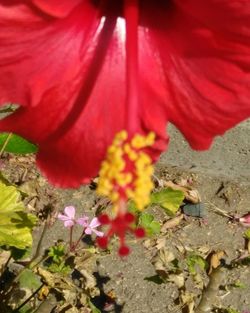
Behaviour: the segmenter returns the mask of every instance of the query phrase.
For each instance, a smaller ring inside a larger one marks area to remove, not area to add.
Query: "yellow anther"
[[[135,135],[131,142],[131,146],[134,148],[140,149],[145,147],[146,146],[146,142],[145,137],[144,137],[140,135]]]
[[[148,146],[152,146],[154,144],[155,140],[155,133],[151,132],[147,135],[146,140],[147,147]]]
[[[100,172],[99,182],[97,192],[102,195],[109,197],[116,208],[119,200],[123,200],[132,199],[135,203],[138,209],[142,210],[149,202],[150,198],[150,193],[153,187],[151,177],[153,170],[151,159],[142,149],[153,145],[155,136],[154,133],[149,133],[146,137],[139,134],[135,135],[129,143],[128,139],[128,135],[126,131],[122,131],[116,135],[111,146],[107,149],[107,157],[105,161],[103,161]]]

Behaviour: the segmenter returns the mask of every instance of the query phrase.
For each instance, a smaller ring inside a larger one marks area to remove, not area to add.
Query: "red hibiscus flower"
[[[226,130],[250,115],[250,4],[249,0],[93,0],[0,0],[0,103],[12,102],[20,104],[18,111],[0,122],[0,130],[15,132],[40,145],[37,163],[52,183],[65,187],[75,187],[97,174],[99,166],[114,135],[124,128],[129,134],[155,132],[157,141],[150,153],[155,158],[166,148],[168,138],[165,130],[167,121],[176,124],[194,149],[208,149],[214,136],[223,134]]]

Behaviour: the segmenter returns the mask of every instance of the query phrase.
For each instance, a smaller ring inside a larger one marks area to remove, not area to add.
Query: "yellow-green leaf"
[[[32,245],[32,229],[36,223],[37,219],[34,215],[25,213],[25,208],[23,204],[19,199],[20,195],[16,188],[12,186],[7,186],[0,182],[0,246],[5,245],[15,247],[19,249],[24,249]]]
[[[185,197],[184,193],[183,192],[179,190],[175,190],[171,188],[167,188],[158,192],[152,193],[151,196],[151,204],[155,204],[159,205],[163,208],[164,208],[167,214],[171,216],[174,216],[178,210],[183,201]]]

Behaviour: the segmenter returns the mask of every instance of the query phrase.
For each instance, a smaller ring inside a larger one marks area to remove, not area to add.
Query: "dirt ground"
[[[109,253],[98,252],[94,274],[101,292],[93,301],[96,306],[102,312],[143,313],[165,313],[193,312],[193,306],[198,304],[210,279],[206,272],[198,269],[195,275],[191,275],[187,268],[186,262],[188,255],[198,255],[205,257],[211,254],[223,251],[222,261],[225,265],[215,291],[206,294],[209,303],[204,310],[194,312],[212,312],[212,305],[222,309],[217,312],[230,312],[223,310],[232,307],[242,312],[250,312],[250,268],[248,264],[240,264],[231,267],[232,261],[238,258],[246,249],[244,235],[246,228],[224,216],[218,215],[216,207],[229,213],[242,215],[250,211],[250,182],[246,179],[239,180],[221,176],[203,174],[199,171],[186,170],[176,166],[168,166],[161,161],[156,167],[155,176],[159,182],[173,181],[178,184],[182,181],[188,181],[193,189],[197,189],[207,212],[204,218],[186,216],[176,226],[164,231],[164,225],[160,235],[147,238],[139,242],[131,237],[127,237],[132,252],[127,258],[121,259],[117,253],[115,240]],[[94,189],[90,186],[83,187],[78,190],[62,190],[53,188],[47,184],[46,180],[39,175],[33,165],[34,158],[8,156],[3,160],[2,171],[9,179],[31,195],[27,204],[29,209],[38,211],[41,222],[45,219],[47,213],[51,211],[52,215],[69,205],[74,205],[80,215],[84,212],[91,216],[95,214],[98,204]],[[63,227],[61,222],[55,220],[53,226],[48,229],[44,239],[42,249],[47,248],[59,239],[68,241],[68,234]],[[160,207],[152,207],[148,209],[163,226],[169,218]],[[163,274],[174,274],[171,279],[164,280],[159,282],[154,280],[159,263]],[[169,260],[172,256],[180,264],[173,269],[169,269]],[[41,227],[34,230],[34,250],[41,231]],[[43,312],[50,312],[48,308]]]

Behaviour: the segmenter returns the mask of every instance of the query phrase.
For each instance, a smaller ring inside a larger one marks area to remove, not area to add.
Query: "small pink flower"
[[[101,224],[98,219],[99,218],[94,217],[89,224],[88,223],[85,230],[85,234],[90,235],[93,233],[94,233],[99,237],[103,237],[104,233],[97,230],[96,229],[97,227],[101,225]]]
[[[83,216],[83,217],[77,219],[76,223],[77,221],[77,225],[78,224],[85,228],[86,227],[88,226],[88,222],[89,218],[87,216]]]
[[[66,214],[58,214],[58,219],[64,222],[64,226],[67,227],[71,227],[76,223],[75,218],[75,208],[72,206],[67,206],[69,207],[65,207],[64,212]]]
[[[246,227],[250,226],[250,212],[246,214],[239,218],[239,222],[244,226],[248,226]]]

